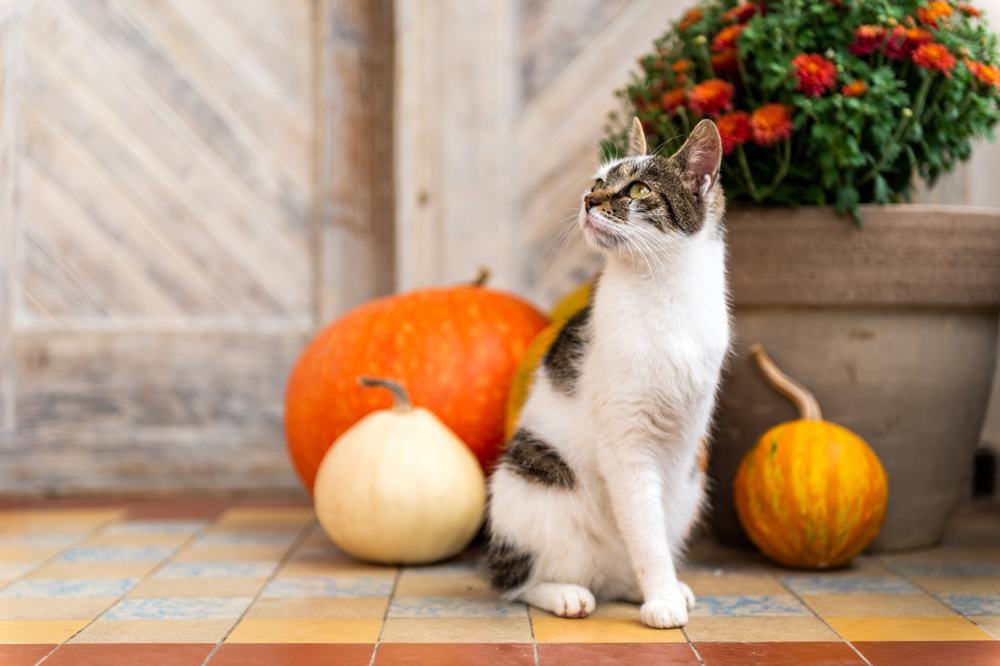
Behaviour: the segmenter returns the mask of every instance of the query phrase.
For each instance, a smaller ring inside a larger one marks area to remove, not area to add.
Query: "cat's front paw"
[[[684,594],[679,592],[666,598],[652,599],[643,604],[640,611],[641,620],[646,625],[653,628],[680,628],[688,623],[688,602]]]
[[[686,584],[682,582],[678,582],[681,592],[686,602],[686,605],[688,610],[692,609],[695,605],[696,598],[693,592],[690,587]]]

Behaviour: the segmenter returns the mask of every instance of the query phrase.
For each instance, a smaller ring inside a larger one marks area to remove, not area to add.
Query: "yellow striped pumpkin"
[[[846,565],[876,537],[884,520],[888,496],[888,480],[875,452],[858,435],[843,427],[823,420],[815,398],[778,369],[758,344],[751,353],[767,382],[797,404],[802,418],[775,426],[766,432],[743,459],[734,482],[735,502],[740,521],[752,541],[770,559],[790,567],[809,569],[828,569]]]

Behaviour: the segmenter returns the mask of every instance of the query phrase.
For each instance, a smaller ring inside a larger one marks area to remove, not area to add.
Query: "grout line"
[[[845,638],[828,623],[825,618],[820,615],[794,590],[784,582],[783,576],[775,575],[774,576],[782,586],[817,618],[826,626],[860,658],[867,666],[872,666],[868,658],[859,651],[853,643]]]
[[[528,616],[529,624],[529,629],[533,650],[535,666],[540,666],[540,662],[537,639],[536,640],[533,623],[533,616],[531,612],[531,604],[525,604],[525,609]]]
[[[278,561],[271,573],[262,584],[250,602],[238,618],[232,624],[225,634],[215,645],[202,662],[202,666],[208,664],[238,625],[242,622],[246,615],[259,599],[266,588],[274,579],[283,567],[300,548],[306,539],[314,530],[317,523],[315,517],[309,519]]]
[[[117,597],[107,606],[97,613],[89,622],[60,643],[51,651],[36,663],[37,666],[46,660],[59,649],[71,640],[84,631],[114,606],[127,596],[134,589],[154,575],[186,548],[213,524],[218,520],[222,513],[221,511],[210,520],[206,520],[204,524],[176,547],[167,557],[161,560],[121,594]],[[118,518],[104,524],[88,536],[107,528],[113,523],[129,522]],[[126,517],[128,514],[128,508],[126,504],[122,510]]]
[[[704,666],[705,662],[699,651],[698,651],[694,641],[690,637],[687,632],[686,627],[681,627],[682,634],[683,634],[688,645],[694,653],[700,665]],[[689,610],[689,620],[690,618],[690,608]]]
[[[397,568],[389,598],[379,631],[373,649],[368,666],[374,666],[378,651],[389,614],[403,570],[403,565]]]

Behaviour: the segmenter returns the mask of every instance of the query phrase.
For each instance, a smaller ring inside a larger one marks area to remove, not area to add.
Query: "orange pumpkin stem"
[[[480,268],[475,279],[472,281],[471,286],[476,287],[482,287],[486,285],[490,278],[491,274],[490,269],[484,266]]]
[[[766,381],[769,385],[791,401],[798,409],[801,419],[810,420],[822,420],[822,414],[818,402],[813,394],[778,368],[760,344],[753,344],[751,348],[751,355]]]
[[[393,410],[396,412],[407,412],[413,409],[412,403],[406,390],[398,383],[390,380],[367,377],[363,376],[358,378],[358,382],[361,386],[368,387],[376,387],[385,388],[391,391],[393,395],[394,403]]]

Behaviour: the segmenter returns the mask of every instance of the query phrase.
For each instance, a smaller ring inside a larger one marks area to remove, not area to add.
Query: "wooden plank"
[[[872,305],[1000,308],[1000,214],[997,210],[913,204],[882,207],[862,206],[865,229],[858,229],[850,220],[834,215],[831,210],[806,207],[795,209],[732,209],[727,215],[730,287],[735,305]]]
[[[242,334],[228,333],[32,332],[15,336],[19,385],[16,431],[0,443],[0,487],[6,493],[63,494],[151,493],[182,489],[192,492],[235,492],[255,488],[264,493],[297,491],[298,486],[287,457],[282,434],[283,388],[290,367],[308,338],[306,333]]]
[[[317,186],[315,303],[317,321],[325,322],[372,298],[392,292],[395,286],[392,122],[393,118],[393,4],[391,0],[323,0],[318,3],[316,24],[317,64]]]
[[[404,289],[427,285],[470,280],[480,266],[490,266],[497,286],[517,289],[522,283],[514,206],[517,190],[512,184],[514,85],[514,56],[516,24],[512,3],[472,3],[459,0],[403,0],[397,4],[395,143],[397,256],[397,286]]]

